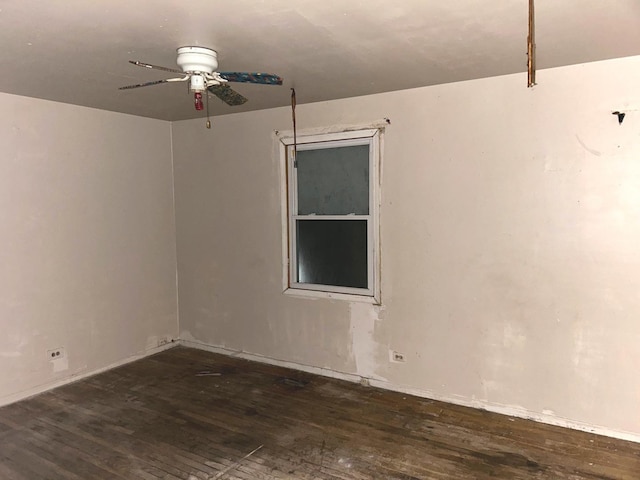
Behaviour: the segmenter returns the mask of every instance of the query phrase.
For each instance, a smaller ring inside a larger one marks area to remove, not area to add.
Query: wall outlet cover
[[[58,347],[60,348],[51,349],[47,350],[46,355],[47,353],[47,358],[51,361],[58,360],[66,357],[66,353],[64,347]]]
[[[402,363],[406,362],[406,358],[404,354],[390,349],[389,353],[390,357],[390,361],[394,363]]]

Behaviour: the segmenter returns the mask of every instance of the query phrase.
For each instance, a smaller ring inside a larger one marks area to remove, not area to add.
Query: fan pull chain
[[[291,87],[291,97],[292,117],[293,125],[294,143],[293,158],[293,162],[294,166],[296,165],[297,143],[296,119],[295,111],[296,105],[296,96],[295,89]]]
[[[211,124],[209,110],[209,92],[210,91],[206,90],[206,113],[207,115],[206,128],[209,129],[211,128]]]

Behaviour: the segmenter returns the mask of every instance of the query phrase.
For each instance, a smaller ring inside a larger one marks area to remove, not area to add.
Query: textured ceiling
[[[0,91],[167,120],[176,120],[199,117],[184,84],[165,84],[121,92],[119,86],[171,77],[171,74],[139,68],[126,62],[131,59],[175,68],[176,48],[187,44],[217,49],[221,71],[254,71],[280,74],[286,80],[282,87],[245,84],[232,85],[250,101],[241,107],[229,107],[212,97],[211,110],[214,115],[288,105],[291,86],[296,88],[298,104],[526,71],[526,47],[528,0],[401,0],[163,0],[0,0]],[[536,0],[536,36],[538,69],[640,54],[640,0]]]

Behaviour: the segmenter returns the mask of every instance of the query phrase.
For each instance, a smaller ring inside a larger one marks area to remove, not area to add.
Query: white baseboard
[[[436,394],[428,391],[407,387],[395,385],[389,382],[372,379],[368,382],[372,386],[420,397],[487,411],[515,418],[530,420],[537,422],[586,432],[633,442],[640,443],[640,434],[631,432],[616,430],[569,419],[555,415],[531,411],[522,407],[506,405],[471,399],[458,396],[449,396]]]
[[[440,395],[429,391],[394,384],[387,381],[364,377],[351,373],[341,372],[325,368],[306,365],[288,361],[280,360],[256,354],[219,347],[188,340],[178,340],[181,345],[211,352],[305,372],[356,383],[367,384],[375,387],[398,392],[410,395],[483,410],[508,416],[591,433],[633,442],[640,443],[640,433],[621,431],[577,421],[550,414],[530,411],[520,407],[499,404],[457,396]]]
[[[181,339],[179,342],[181,346],[203,350],[228,356],[257,362],[296,370],[355,383],[359,383],[368,380],[358,375],[315,366],[310,366],[293,362],[275,359],[270,357],[210,345],[194,341]]]
[[[75,382],[80,380],[132,362],[158,353],[177,346],[181,343],[176,340],[161,346],[155,347],[127,357],[111,364],[98,368],[53,381],[44,383],[34,387],[15,393],[0,397],[0,407],[25,399],[55,388]]]

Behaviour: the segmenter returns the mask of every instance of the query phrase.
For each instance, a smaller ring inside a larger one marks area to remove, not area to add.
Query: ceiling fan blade
[[[119,90],[123,90],[137,88],[155,85],[164,83],[168,83],[168,80],[156,80],[158,81],[153,81],[140,84],[129,85],[127,86],[119,87]]]
[[[208,87],[208,91],[215,95],[230,106],[235,106],[244,104],[249,100],[237,92],[227,85],[222,84],[220,85],[215,85]]]
[[[130,60],[129,63],[146,68],[159,70],[176,73],[183,74],[185,73],[182,70],[154,65],[138,61],[134,61]]]
[[[262,73],[233,72],[217,72],[220,76],[228,81],[232,82],[253,83],[271,85],[282,85],[283,79],[279,76],[274,74]]]
[[[119,87],[119,90],[123,90],[142,87],[150,86],[165,83],[180,82],[188,80],[189,76],[188,75],[183,77],[166,79],[148,82],[140,84],[128,85],[130,86]]]

